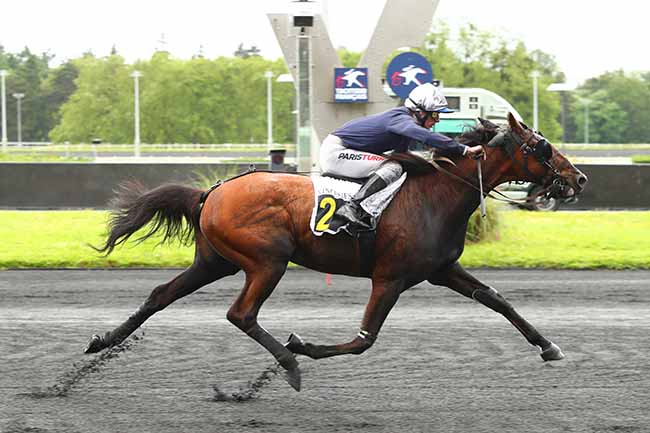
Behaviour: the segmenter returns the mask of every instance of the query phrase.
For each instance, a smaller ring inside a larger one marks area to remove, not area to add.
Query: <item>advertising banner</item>
[[[368,68],[335,68],[334,79],[334,102],[343,103],[364,103],[368,102]]]

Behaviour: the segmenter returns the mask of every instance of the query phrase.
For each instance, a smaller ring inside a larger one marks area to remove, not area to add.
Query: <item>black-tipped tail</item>
[[[182,185],[166,184],[149,191],[139,182],[125,182],[120,185],[116,197],[111,201],[112,215],[109,224],[110,233],[104,245],[99,248],[92,247],[108,256],[115,247],[125,242],[140,229],[151,222],[149,229],[142,235],[137,238],[137,242],[141,242],[152,236],[160,230],[165,230],[161,244],[176,237],[185,244],[191,240],[195,231],[199,229],[200,206],[199,201],[203,191]]]

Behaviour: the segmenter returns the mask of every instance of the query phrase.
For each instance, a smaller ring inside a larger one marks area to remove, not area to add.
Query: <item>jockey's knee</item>
[[[390,160],[383,163],[375,172],[376,175],[380,177],[388,184],[389,184],[397,180],[403,174],[403,169],[400,163],[396,161],[390,161]]]

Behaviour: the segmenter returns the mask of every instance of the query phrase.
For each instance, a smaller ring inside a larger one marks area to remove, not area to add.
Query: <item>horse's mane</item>
[[[427,160],[411,152],[394,152],[386,156],[388,160],[399,162],[409,175],[421,175],[435,172],[436,170],[434,166]]]
[[[475,126],[467,129],[457,138],[459,143],[468,145],[487,144],[494,136],[499,128],[499,126],[491,122],[479,119],[479,123]]]
[[[388,155],[386,159],[400,162],[409,175],[421,175],[435,172],[436,168],[427,160],[411,152],[395,152]],[[467,129],[458,137],[457,142],[468,145],[485,144],[493,137],[497,129],[497,125],[489,123],[480,123],[475,126]]]

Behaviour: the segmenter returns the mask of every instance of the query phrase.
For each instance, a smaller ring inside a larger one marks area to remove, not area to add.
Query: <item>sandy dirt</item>
[[[90,356],[82,353],[90,334],[108,331],[128,317],[156,285],[171,279],[178,271],[0,271],[0,432],[569,432],[650,432],[650,272],[477,270],[474,275],[497,289],[543,334],[559,345],[568,357],[562,361],[544,364],[536,351],[503,317],[445,288],[423,284],[404,293],[387,320],[375,346],[361,356],[345,356],[316,361],[300,357],[304,388],[299,394],[287,385],[267,352],[226,321],[225,313],[242,285],[242,274],[216,282],[152,317],[123,347]],[[369,280],[334,276],[329,287],[324,275],[307,271],[289,271],[260,313],[260,323],[283,342],[292,331],[315,343],[331,344],[347,341],[355,336],[369,292]]]

